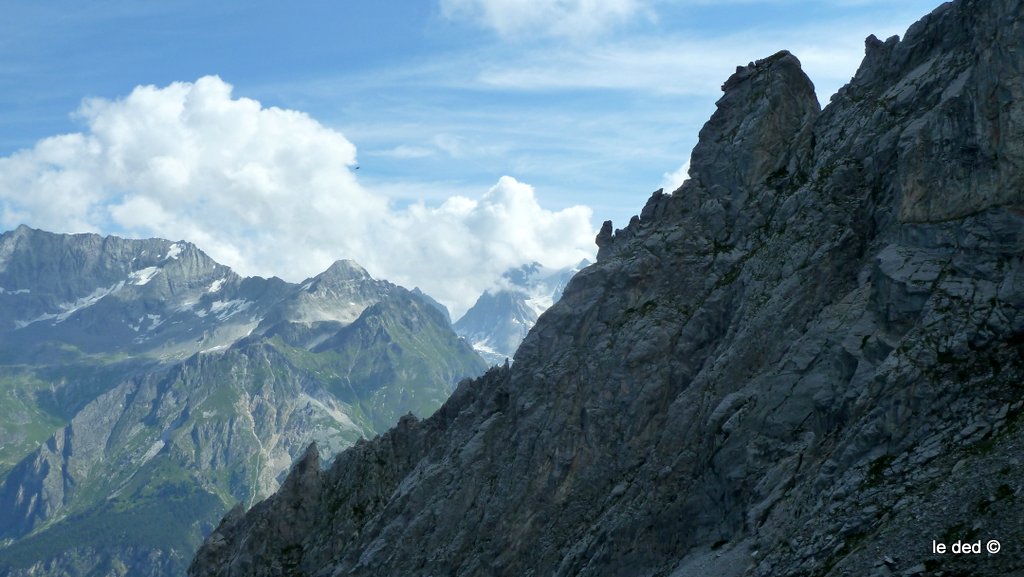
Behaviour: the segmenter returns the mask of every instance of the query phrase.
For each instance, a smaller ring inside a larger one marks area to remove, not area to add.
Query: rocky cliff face
[[[315,441],[326,457],[389,428],[408,412],[428,416],[446,399],[460,379],[481,374],[486,365],[455,332],[433,301],[371,276],[352,261],[341,261],[297,286],[277,279],[241,278],[191,245],[160,240],[135,241],[91,235],[60,235],[22,228],[0,237],[1,318],[31,320],[0,327],[0,343],[6,345],[0,363],[0,455],[5,457],[0,479],[0,575],[183,575],[190,556],[228,508],[238,502],[248,506],[276,491],[292,463]]]
[[[230,515],[212,534],[189,568],[192,577],[247,575],[1011,575],[1024,573],[1020,412],[1024,406],[1024,151],[1024,82],[1019,51],[1024,44],[1024,4],[1009,0],[962,0],[944,5],[908,30],[904,40],[868,38],[866,58],[856,76],[822,111],[796,57],[784,52],[736,70],[693,152],[691,179],[672,195],[657,193],[624,230],[601,229],[598,263],[580,272],[525,339],[513,364],[462,386],[436,415],[424,421],[406,420],[386,435],[348,450],[321,471],[312,452],[279,493],[247,512]],[[932,543],[980,542],[996,539],[1003,545],[997,554],[959,555],[932,553]]]

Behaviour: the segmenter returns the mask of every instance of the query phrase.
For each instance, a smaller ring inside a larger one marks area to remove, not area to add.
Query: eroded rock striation
[[[598,238],[599,261],[576,275],[559,301],[543,315],[517,352],[514,364],[462,385],[444,407],[427,420],[405,419],[391,432],[353,447],[323,471],[309,458],[271,499],[224,519],[192,563],[191,577],[277,575],[601,575],[1024,575],[1021,411],[1024,406],[1024,85],[1024,3],[1008,0],[963,0],[942,6],[909,29],[904,39],[867,40],[867,56],[855,77],[822,111],[796,57],[784,52],[736,70],[693,152],[691,179],[671,195],[656,192],[638,216],[622,231],[606,224]],[[955,555],[932,553],[932,542],[979,541],[984,548],[992,538],[1003,543],[999,554]]]

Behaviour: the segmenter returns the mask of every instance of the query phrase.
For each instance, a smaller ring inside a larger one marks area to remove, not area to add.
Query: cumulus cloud
[[[436,208],[419,203],[396,215],[392,223],[395,234],[401,236],[407,244],[390,245],[396,259],[402,258],[405,264],[391,276],[394,281],[408,285],[417,284],[417,279],[436,278],[439,282],[433,286],[424,286],[425,291],[467,306],[485,289],[491,288],[503,272],[514,266],[536,261],[552,267],[574,266],[582,258],[593,258],[593,230],[590,209],[582,206],[571,207],[556,212],[543,209],[538,203],[533,188],[505,175],[478,200],[459,196],[450,198]],[[415,247],[411,256],[408,246]]]
[[[23,223],[53,231],[88,231],[189,240],[242,274],[276,275],[294,281],[317,274],[338,258],[353,258],[377,277],[420,288],[449,305],[457,316],[506,269],[536,260],[553,267],[566,266],[592,254],[593,234],[590,209],[578,206],[556,211],[541,208],[532,187],[505,176],[479,198],[455,196],[434,207],[421,202],[400,209],[355,178],[356,147],[342,135],[300,112],[263,106],[255,100],[232,97],[232,86],[212,75],[191,83],[175,83],[167,87],[141,86],[121,100],[88,99],[76,113],[86,126],[84,132],[46,138],[31,148],[0,159],[0,224],[9,229]]]
[[[679,168],[672,172],[663,173],[661,186],[665,193],[672,193],[678,189],[689,176],[690,161],[688,160],[679,167]]]
[[[454,19],[466,19],[493,30],[505,38],[536,35],[564,37],[581,37],[595,35],[613,26],[627,21],[645,10],[645,2],[641,0],[441,0],[441,9],[444,16]]]

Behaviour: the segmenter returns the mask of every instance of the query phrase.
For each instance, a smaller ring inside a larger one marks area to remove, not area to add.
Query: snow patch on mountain
[[[220,300],[212,302],[208,311],[198,316],[205,316],[205,314],[212,314],[222,321],[248,309],[253,305],[253,302],[242,299],[233,299],[226,301]]]
[[[554,303],[555,299],[552,295],[535,295],[526,299],[525,303],[530,309],[534,313],[535,317],[538,317]]]
[[[174,259],[178,259],[183,250],[183,248],[180,243],[174,243],[168,248],[168,252],[163,258],[163,260]]]
[[[493,364],[502,364],[506,358],[512,359],[519,345],[542,313],[560,298],[565,286],[574,274],[591,263],[584,259],[576,267],[556,269],[547,268],[536,262],[506,271],[492,289],[485,291],[471,308],[453,325],[457,333],[467,339],[484,359]]]
[[[78,311],[93,305],[105,297],[122,289],[126,283],[123,280],[110,287],[102,288],[98,288],[88,295],[73,302],[69,302],[58,304],[57,307],[61,312],[57,313],[44,313],[30,320],[22,321],[15,321],[16,329],[20,329],[37,322],[53,320],[57,323],[62,322]]]
[[[206,292],[211,294],[219,292],[222,288],[227,279],[226,278],[222,278],[213,282],[209,287]]]
[[[164,321],[160,315],[154,314],[147,314],[146,317],[150,321],[150,325],[147,330],[152,331],[161,325]]]
[[[129,278],[135,286],[143,286],[149,283],[160,271],[159,267],[152,266],[130,273]]]

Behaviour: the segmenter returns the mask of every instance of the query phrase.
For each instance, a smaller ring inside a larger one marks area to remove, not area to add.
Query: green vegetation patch
[[[165,482],[152,489],[146,497],[104,502],[95,508],[68,518],[3,550],[0,567],[26,568],[41,560],[53,558],[64,552],[88,547],[104,550],[132,547],[192,552],[201,544],[203,526],[213,527],[227,509],[219,497],[197,488],[193,481]]]
[[[0,367],[0,412],[3,416],[0,420],[0,475],[5,474],[18,462],[44,442],[57,430],[66,424],[65,420],[40,406],[38,399],[41,393],[49,390],[50,384],[29,371],[21,371],[7,367]]]

